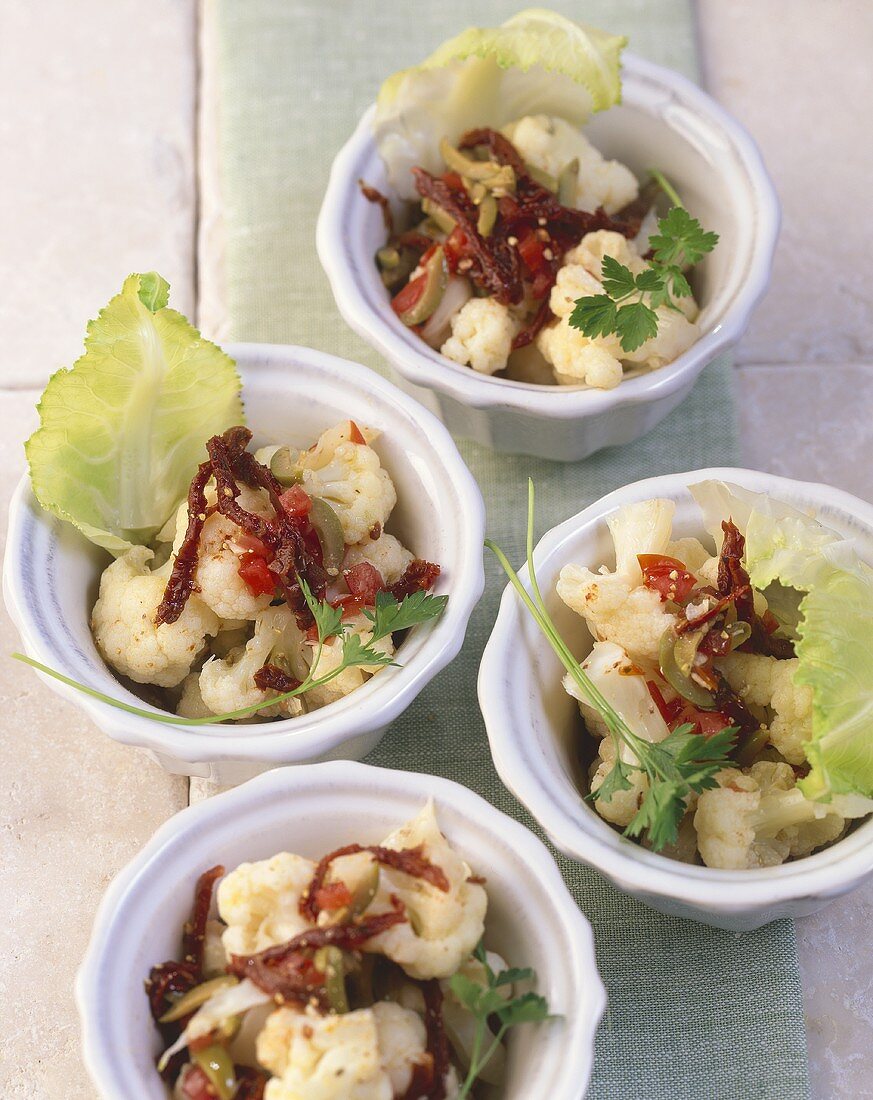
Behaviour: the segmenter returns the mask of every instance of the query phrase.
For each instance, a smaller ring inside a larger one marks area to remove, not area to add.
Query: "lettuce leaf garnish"
[[[746,565],[754,586],[765,592],[774,583],[803,594],[799,604],[795,648],[799,662],[796,682],[813,688],[813,738],[803,746],[812,770],[797,785],[808,798],[828,801],[835,795],[855,794],[873,800],[873,570],[856,555],[852,542],[808,515],[788,505],[731,485],[709,482],[691,488],[708,517],[707,526],[713,532],[717,510],[723,519],[730,513],[746,535]]]
[[[74,524],[89,540],[117,555],[152,538],[182,498],[204,452],[205,440],[243,421],[240,379],[232,359],[205,338],[179,313],[168,308],[169,285],[159,274],[130,274],[118,293],[87,327],[84,355],[69,369],[61,369],[52,376],[39,402],[40,426],[25,445],[34,494],[43,508]]]
[[[385,81],[378,96],[375,129],[377,147],[386,166],[391,187],[401,198],[415,198],[410,169],[417,165],[435,173],[441,169],[440,139],[446,137],[452,144],[469,128],[484,126],[498,128],[524,115],[546,113],[582,125],[591,114],[621,101],[620,56],[627,40],[575,22],[547,9],[533,8],[520,12],[496,28],[469,28],[445,43],[419,65],[394,74]]]

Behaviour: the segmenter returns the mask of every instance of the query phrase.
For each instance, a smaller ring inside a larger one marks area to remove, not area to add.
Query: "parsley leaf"
[[[514,996],[508,987],[535,980],[534,970],[527,968],[511,968],[495,973],[489,965],[481,940],[472,956],[482,965],[484,983],[461,973],[454,974],[449,983],[451,991],[456,1000],[474,1016],[476,1021],[471,1049],[469,1070],[457,1096],[459,1100],[469,1097],[477,1079],[498,1048],[508,1030],[521,1024],[541,1022],[551,1018],[546,999],[530,990]],[[496,1032],[492,1031],[488,1021],[493,1017],[497,1019]]]
[[[648,306],[641,301],[620,306],[616,319],[616,330],[619,335],[622,349],[626,352],[633,352],[649,339],[657,335],[658,329],[658,321],[657,314]]]
[[[711,737],[694,734],[692,725],[684,725],[673,731],[661,743],[653,743],[636,734],[606,699],[584,670],[558,631],[547,611],[539,589],[533,560],[534,482],[529,481],[527,541],[527,565],[531,588],[530,593],[524,586],[501,549],[489,539],[485,544],[494,553],[525,606],[589,704],[599,712],[615,744],[617,761],[600,786],[587,797],[609,801],[618,791],[630,789],[633,772],[642,772],[647,782],[647,789],[638,812],[625,831],[628,836],[640,836],[644,831],[656,852],[677,841],[679,824],[685,813],[690,795],[715,787],[717,772],[730,764],[729,754],[735,743],[737,728],[728,727]],[[622,759],[621,751],[624,747],[633,762]]]
[[[605,294],[584,297],[577,300],[571,314],[569,324],[573,327],[581,330],[585,336],[593,339],[599,336],[607,336],[616,330],[616,324],[617,306],[613,300]]]
[[[442,614],[448,599],[447,595],[434,596],[420,590],[404,597],[399,603],[389,592],[377,592],[374,609],[365,609],[364,614],[374,624],[372,640],[375,641],[388,635],[431,620]]]
[[[630,269],[611,256],[603,256],[602,265],[602,284],[606,295],[615,301],[618,301],[634,292],[637,287],[636,279]]]
[[[601,266],[602,293],[577,299],[568,323],[590,339],[617,335],[623,352],[630,353],[657,335],[659,326],[656,310],[662,307],[680,311],[673,299],[691,296],[692,290],[682,268],[695,265],[714,248],[719,239],[716,233],[704,230],[701,225],[681,204],[675,191],[659,172],[652,172],[659,184],[675,204],[658,223],[658,232],[648,239],[653,252],[648,268],[636,275],[612,256],[604,256]]]
[[[315,622],[319,643],[324,643],[328,639],[343,632],[342,607],[334,607],[326,601],[318,601],[313,594],[309,585],[303,577],[297,577],[306,604]]]

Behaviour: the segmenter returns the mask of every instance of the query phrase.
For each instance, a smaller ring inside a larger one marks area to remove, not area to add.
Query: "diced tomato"
[[[251,593],[256,596],[274,593],[276,584],[276,578],[269,570],[266,560],[258,554],[247,552],[241,556],[238,574],[245,583]]]
[[[280,499],[283,508],[287,515],[295,519],[302,518],[308,515],[312,507],[312,501],[308,493],[299,485],[294,484],[282,493]]]
[[[686,569],[684,563],[674,558],[662,555],[648,554],[640,554],[638,560],[643,574],[645,586],[659,594],[662,601],[672,600],[679,603],[685,602],[697,584],[697,578]]]
[[[523,261],[533,275],[537,274],[546,270],[550,270],[548,261],[545,256],[546,242],[541,241],[533,230],[529,229],[519,233],[518,244],[518,251]]]
[[[206,1074],[197,1065],[191,1065],[186,1069],[181,1088],[182,1095],[188,1100],[215,1100],[215,1093]]]
[[[350,427],[350,441],[356,444],[366,444],[366,439],[356,423],[352,420],[349,421]]]
[[[652,697],[663,719],[668,726],[672,725],[681,712],[683,705],[683,701],[679,698],[667,702],[665,699],[658,686],[654,681],[647,681],[647,686]]]
[[[663,719],[671,730],[685,724],[690,724],[695,727],[695,731],[708,738],[731,724],[729,718],[719,712],[712,712],[700,710],[680,697],[667,702],[655,681],[647,681],[647,687]]]
[[[458,172],[448,171],[442,175],[442,179],[451,190],[460,191],[464,190],[463,180]]]
[[[423,272],[404,286],[391,301],[392,308],[396,314],[400,315],[412,309],[418,302],[425,290],[427,282],[427,273]]]
[[[244,551],[259,555],[266,560],[270,560],[270,553],[266,545],[259,538],[241,530],[233,538],[234,544]]]
[[[342,572],[351,595],[371,604],[375,603],[376,594],[385,588],[384,581],[379,571],[370,562],[362,562]]]
[[[534,299],[539,301],[545,298],[550,291],[555,282],[554,273],[548,268],[547,270],[538,272],[534,277],[531,286],[531,294]]]
[[[469,255],[469,242],[467,236],[460,227],[456,226],[447,239],[444,245],[446,260],[450,271],[454,274],[457,270],[459,262]]]
[[[347,886],[341,882],[327,884],[318,889],[315,895],[316,907],[320,910],[334,911],[348,906],[352,900],[352,896]]]

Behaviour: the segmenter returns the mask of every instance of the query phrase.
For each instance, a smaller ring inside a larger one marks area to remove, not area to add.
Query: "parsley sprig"
[[[662,306],[680,312],[675,299],[691,296],[692,290],[683,270],[697,264],[718,242],[718,234],[704,230],[699,221],[691,216],[681,203],[679,196],[662,174],[656,170],[653,175],[674,204],[667,214],[658,221],[658,232],[650,237],[649,242],[653,254],[648,267],[637,275],[610,255],[602,259],[601,278],[604,293],[577,299],[568,323],[590,338],[614,334],[619,337],[622,350],[630,353],[658,334],[659,320],[656,310]]]
[[[520,1024],[546,1021],[550,1016],[546,999],[530,991],[514,997],[507,997],[507,986],[532,981],[536,978],[531,968],[511,968],[495,973],[489,965],[484,947],[480,941],[473,954],[483,968],[486,981],[484,985],[458,972],[450,980],[450,988],[455,997],[476,1018],[476,1023],[468,1072],[458,1094],[458,1100],[469,1097],[475,1082],[495,1053],[509,1029]],[[489,1027],[491,1017],[498,1023],[496,1032]]]
[[[544,604],[536,576],[533,557],[533,540],[535,495],[533,481],[529,480],[526,559],[530,584],[529,593],[500,548],[489,539],[485,545],[494,553],[513,586],[554,651],[589,703],[601,716],[615,744],[616,761],[600,786],[587,797],[609,802],[618,791],[631,789],[633,772],[642,772],[647,780],[647,789],[638,811],[625,830],[625,835],[636,837],[646,833],[652,847],[656,852],[676,842],[680,823],[686,811],[688,798],[692,795],[717,786],[715,776],[720,769],[729,765],[728,755],[734,744],[737,730],[730,726],[710,737],[694,734],[692,725],[679,726],[657,745],[637,735],[605,698],[581,666],[559,633]]]
[[[421,590],[398,600],[388,592],[378,592],[373,608],[366,608],[363,613],[372,625],[370,638],[365,642],[342,617],[342,608],[316,599],[305,580],[298,577],[302,593],[313,618],[317,634],[314,657],[307,676],[295,689],[276,695],[269,695],[257,703],[225,714],[191,719],[136,707],[74,680],[34,659],[20,653],[13,653],[12,657],[82,693],[123,711],[161,723],[176,726],[198,726],[245,718],[283,701],[305,694],[309,690],[329,683],[347,669],[354,667],[397,665],[393,658],[376,647],[376,643],[392,634],[437,618],[445,608],[448,595],[432,596]],[[318,666],[324,647],[333,638],[340,638],[342,642],[341,658],[337,665],[321,676],[315,677],[313,673]]]

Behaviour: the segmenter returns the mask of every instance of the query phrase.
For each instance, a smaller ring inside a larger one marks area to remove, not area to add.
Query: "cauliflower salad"
[[[183,718],[200,719],[248,711],[254,719],[290,717],[325,706],[357,689],[394,656],[393,631],[380,628],[378,612],[431,588],[440,571],[437,565],[418,559],[385,528],[397,499],[393,483],[372,445],[377,433],[346,420],[324,432],[309,450],[276,445],[249,452],[250,430],[236,426],[211,439],[187,495],[149,545],[134,545],[104,569],[90,622],[97,648],[111,667],[127,680],[159,690],[162,703]],[[337,619],[327,628],[317,621],[325,609]]]
[[[182,957],[153,967],[145,984],[150,1010],[166,1049],[157,1066],[176,1100],[453,1100],[476,1095],[477,1082],[500,1087],[504,1066],[503,1034],[516,1023],[546,1019],[548,1006],[530,990],[531,971],[507,969],[503,959],[482,947],[488,901],[485,885],[441,834],[432,802],[378,845],[349,844],[315,861],[285,851],[227,872],[218,865],[198,880],[191,918],[183,930]]]
[[[615,549],[615,569],[569,564],[562,568],[556,590],[562,601],[585,620],[595,643],[580,667],[585,677],[566,675],[563,685],[576,698],[595,750],[589,773],[594,807],[605,820],[636,835],[659,824],[650,793],[670,772],[658,763],[658,746],[671,746],[673,760],[692,759],[698,780],[672,789],[674,815],[668,843],[655,845],[677,859],[723,869],[770,867],[805,856],[840,839],[853,819],[873,812],[873,779],[869,765],[873,735],[859,692],[873,639],[873,572],[857,558],[849,543],[808,515],[766,497],[715,481],[691,487],[714,543],[673,533],[674,501],[659,498],[626,505],[607,518]],[[616,715],[629,736],[617,731]]]
[[[697,306],[684,272],[716,244],[716,234],[705,234],[660,172],[643,188],[626,164],[604,157],[580,129],[591,110],[609,106],[620,98],[618,59],[623,41],[536,9],[519,15],[499,28],[471,29],[442,47],[417,70],[408,70],[387,80],[377,106],[376,135],[395,201],[362,182],[364,197],[382,206],[389,238],[375,257],[397,317],[444,357],[484,375],[502,374],[519,382],[612,389],[629,373],[658,369],[686,351],[699,336]],[[502,86],[531,76],[531,57],[538,57],[549,73],[526,95]],[[586,98],[594,81],[587,69],[597,57],[599,84],[607,71],[613,83],[597,104]],[[554,110],[504,116],[497,104],[547,106],[554,96]],[[439,69],[445,96],[462,103],[455,115],[433,92]],[[580,85],[569,102],[559,78],[562,72]],[[666,195],[675,205],[660,221],[655,204]],[[551,56],[560,35],[567,56]]]

